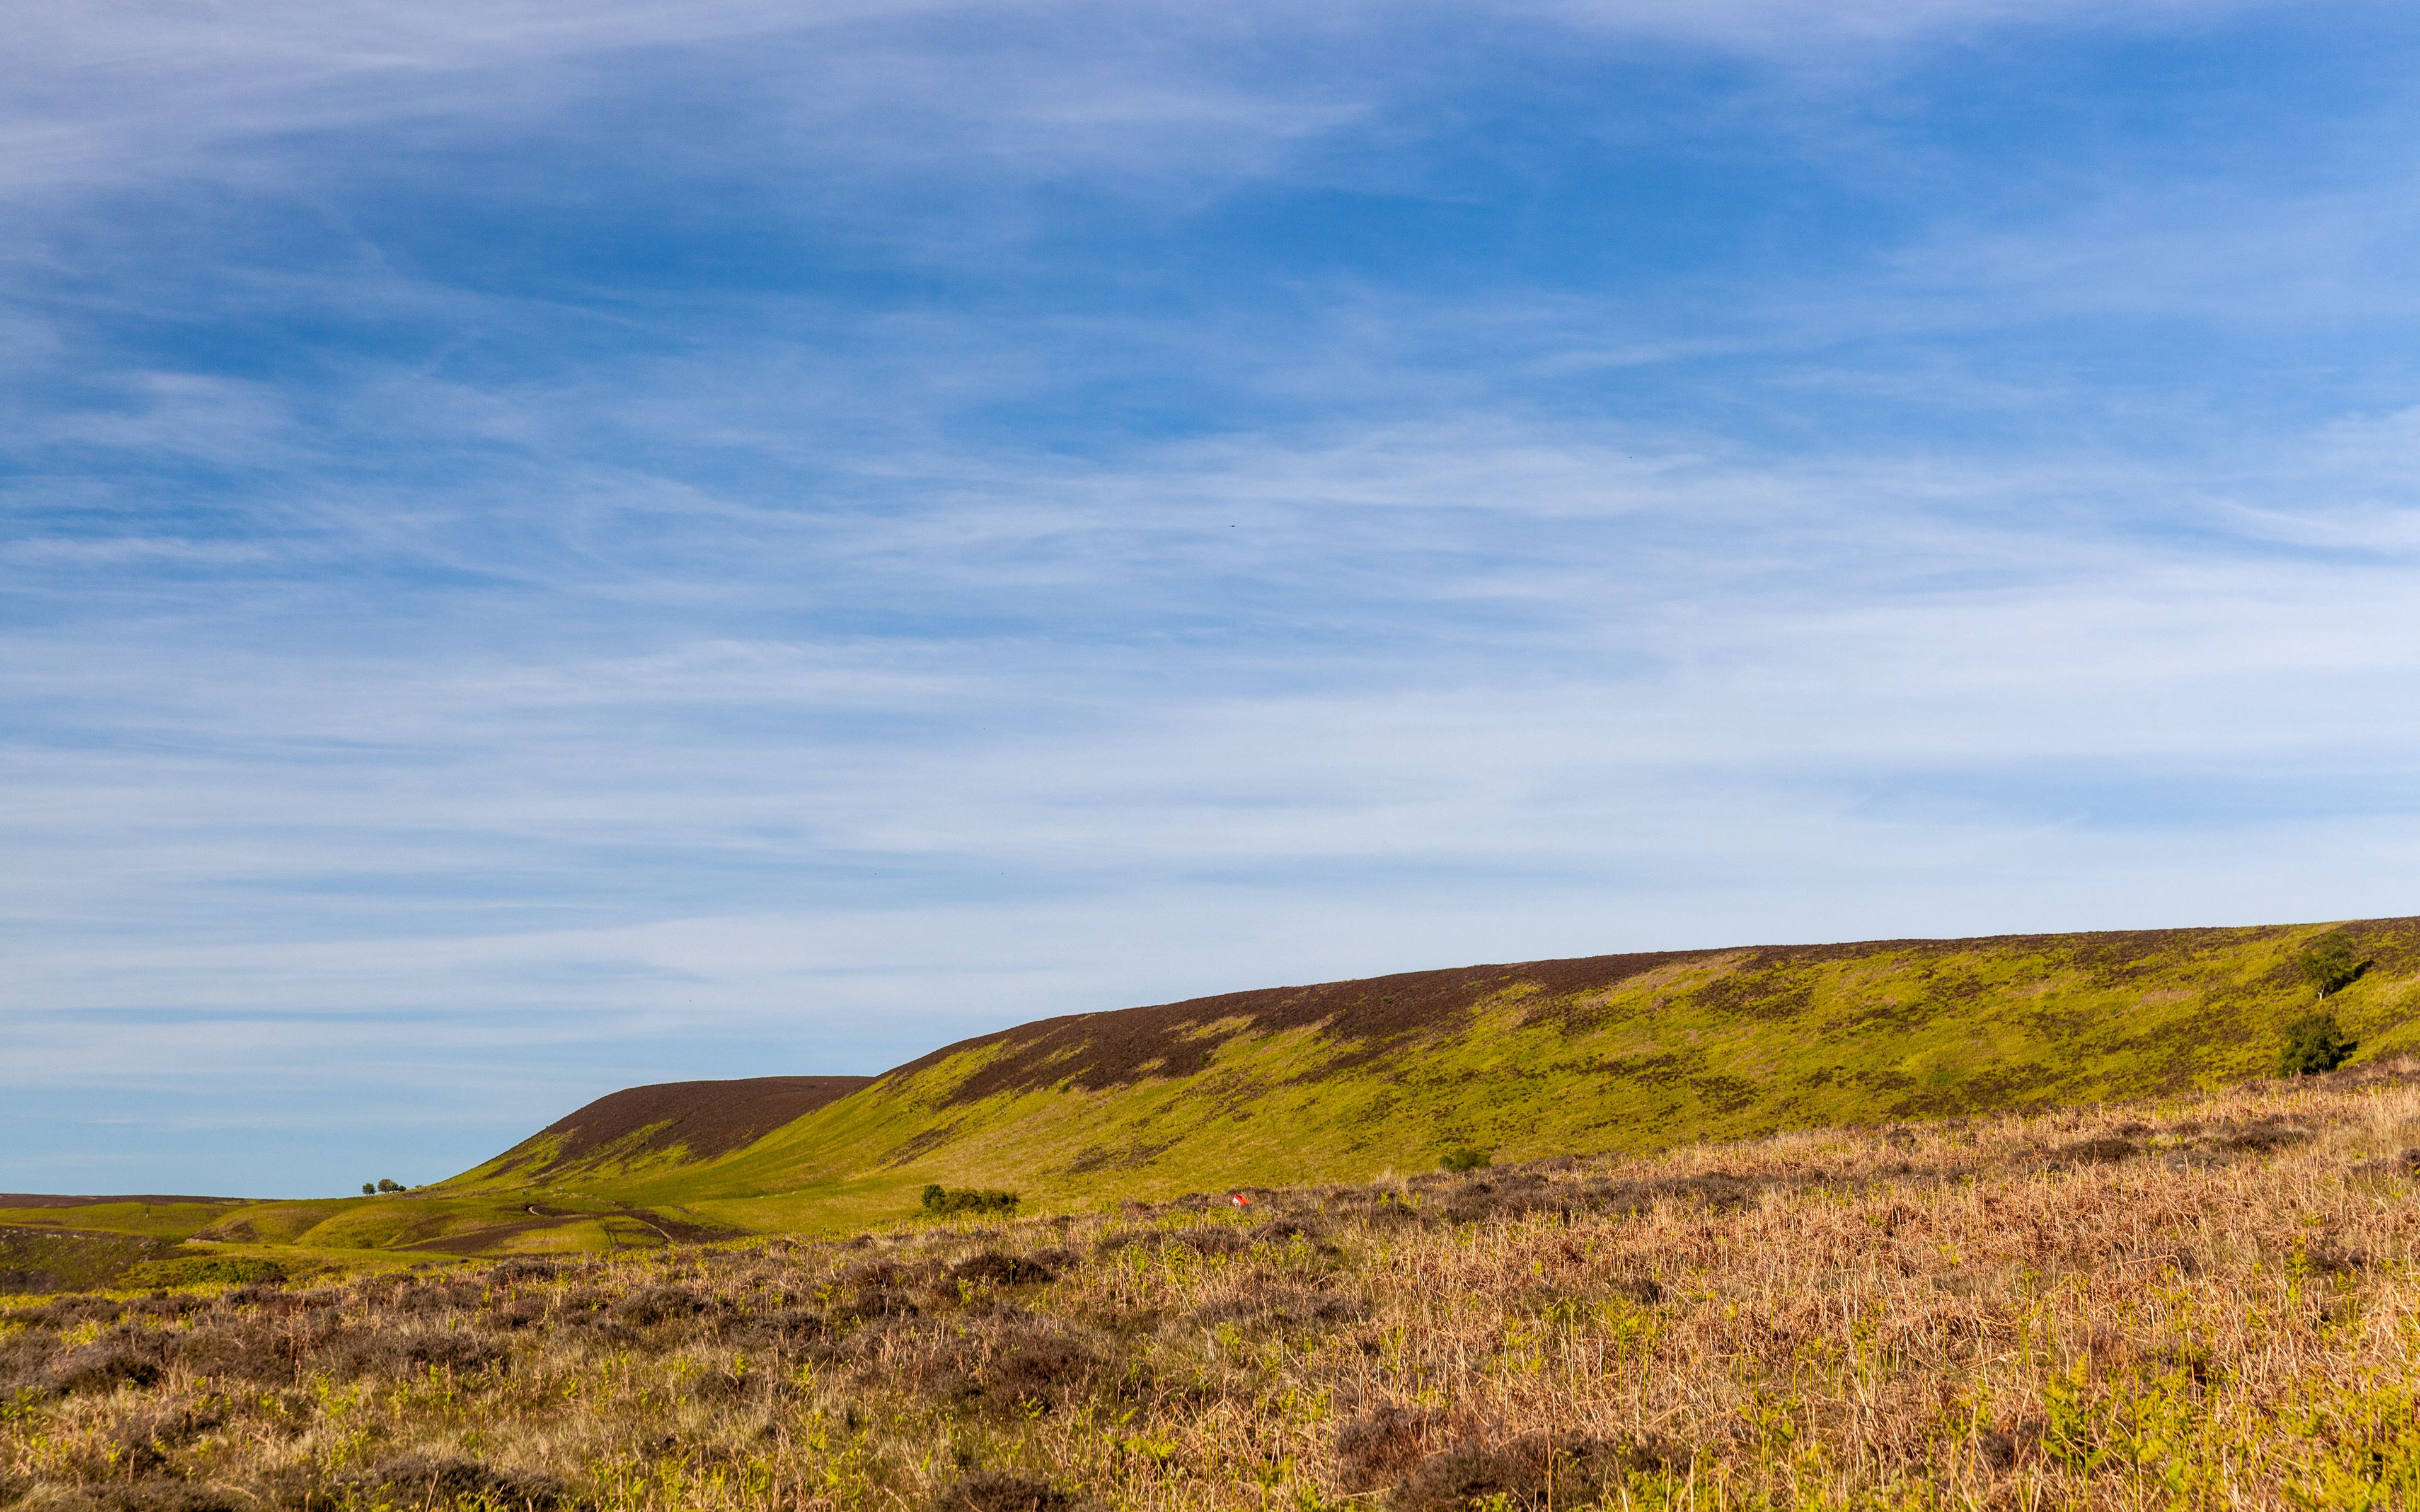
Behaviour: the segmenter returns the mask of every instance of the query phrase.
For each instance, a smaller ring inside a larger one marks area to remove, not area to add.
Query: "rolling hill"
[[[1346,1179],[1431,1166],[1447,1148],[1476,1144],[1502,1158],[1640,1150],[1791,1128],[1931,1119],[2012,1107],[2082,1103],[2211,1088],[2267,1072],[2287,1022],[2310,1009],[2314,994],[2295,963],[2314,938],[2340,932],[2366,967],[2332,1002],[2371,1058],[2420,1042],[2420,919],[2340,925],[2167,931],[1668,952],[1482,966],[1248,993],[1031,1024],[939,1049],[721,1158],[615,1184],[631,1203],[676,1201],[702,1219],[751,1229],[862,1220],[908,1211],[923,1182],[1006,1187],[1051,1201],[1165,1197],[1188,1189]]]
[[[871,1083],[869,1076],[780,1076],[736,1080],[659,1084],[625,1089],[588,1103],[457,1181],[557,1183],[577,1179],[605,1179],[697,1164],[745,1147],[777,1129]]]
[[[2315,992],[2297,964],[2323,935],[2344,940],[2363,969],[2328,1004],[2360,1042],[2356,1061],[2420,1049],[2420,918],[2337,924],[1893,941],[1630,954],[1426,971],[1042,1020],[947,1046],[876,1078],[783,1077],[634,1088],[591,1103],[473,1170],[412,1194],[221,1208],[190,1237],[202,1244],[329,1262],[621,1248],[752,1232],[838,1230],[908,1216],[925,1183],[1014,1189],[1032,1206],[1166,1199],[1189,1190],[1350,1180],[1433,1167],[1445,1149],[1474,1145],[1503,1160],[1651,1150],[1800,1128],[1884,1123],[2201,1091],[2269,1072],[2288,1022],[2311,1010]]]

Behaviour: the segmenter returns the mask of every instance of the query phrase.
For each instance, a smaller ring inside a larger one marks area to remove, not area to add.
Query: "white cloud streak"
[[[631,59],[703,54],[746,88],[779,101],[784,147],[815,156],[814,144],[847,143],[831,160],[963,168],[970,160],[1019,177],[1087,171],[1240,181],[1277,168],[1293,147],[1367,116],[1402,78],[1450,70],[1459,37],[1500,39],[1508,26],[1590,40],[1655,39],[1822,69],[1878,59],[1928,38],[1964,40],[2007,28],[2203,26],[2257,6],[2247,0],[2133,0],[2120,6],[1976,0],[1555,0],[1511,9],[1419,2],[1202,8],[1073,0],[938,0],[776,5],[742,0],[665,5],[650,0],[419,0],[330,7],[270,0],[201,8],[136,0],[16,8],[0,27],[15,85],[0,106],[0,193],[83,193],[131,182],[276,176],[280,144],[369,127],[442,136],[607,100],[629,79]],[[1293,51],[1315,66],[1257,81],[1231,61]],[[1357,54],[1431,47],[1435,55],[1412,69],[1350,66]]]

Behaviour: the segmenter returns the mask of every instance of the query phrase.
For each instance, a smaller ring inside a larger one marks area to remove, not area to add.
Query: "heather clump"
[[[1419,1462],[1386,1497],[1387,1512],[1455,1512],[1513,1505],[1548,1511],[1599,1505],[1606,1493],[1623,1487],[1631,1471],[1666,1468],[1667,1461],[1659,1453],[1636,1446],[1554,1434],[1526,1434],[1505,1439],[1478,1438],[1453,1446]]]
[[[1078,1512],[1087,1504],[1081,1499],[1039,1478],[1007,1472],[987,1471],[977,1473],[937,1489],[925,1504],[926,1512]]]

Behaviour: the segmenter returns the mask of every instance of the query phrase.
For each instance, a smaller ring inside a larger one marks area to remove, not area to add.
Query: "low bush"
[[[964,1215],[991,1215],[1004,1217],[1014,1215],[1021,1201],[1016,1192],[981,1189],[947,1189],[938,1184],[929,1184],[923,1190],[922,1208],[925,1216],[945,1217]]]
[[[1465,1146],[1448,1150],[1439,1161],[1442,1168],[1450,1172],[1464,1173],[1490,1166],[1493,1159],[1487,1150],[1476,1147]]]

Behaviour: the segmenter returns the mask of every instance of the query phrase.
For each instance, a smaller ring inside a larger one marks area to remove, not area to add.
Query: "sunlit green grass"
[[[2209,1090],[2269,1072],[2286,1023],[2313,1004],[2294,960],[2326,925],[1866,945],[1820,953],[1712,951],[1561,995],[1515,979],[1381,1044],[1303,1027],[1261,1033],[1240,1017],[1201,1028],[1218,1041],[1206,1068],[1187,1076],[1149,1074],[1094,1091],[1044,1079],[969,1103],[954,1095],[1004,1049],[986,1040],[913,1072],[887,1077],[719,1159],[690,1163],[680,1149],[628,1138],[528,1186],[496,1161],[414,1194],[249,1206],[212,1224],[74,1209],[76,1223],[349,1253],[569,1253],[653,1247],[687,1230],[840,1232],[909,1216],[925,1182],[1017,1190],[1031,1212],[1236,1187],[1354,1180],[1433,1168],[1445,1150],[1474,1146],[1503,1159],[1660,1150],[1694,1141]],[[2330,1001],[2367,1060],[2420,1047],[2420,941],[2405,921],[2350,926],[2370,968]]]
[[[1239,1185],[1346,1180],[1431,1167],[1445,1149],[1473,1144],[1505,1158],[1658,1149],[1702,1139],[2179,1093],[2227,1085],[2268,1072],[2286,1022],[2311,1005],[2291,960],[2322,927],[2180,933],[2158,949],[2118,953],[2092,936],[1973,941],[1955,949],[1871,947],[1826,960],[1763,963],[1753,952],[1714,953],[1625,981],[1552,998],[1516,986],[1474,1002],[1453,1018],[1378,1049],[1305,1030],[1230,1033],[1202,1072],[1094,1090],[1044,1085],[960,1105],[950,1096],[996,1052],[982,1044],[910,1076],[881,1081],[719,1161],[641,1177],[597,1173],[593,1189],[636,1204],[677,1203],[740,1227],[841,1227],[911,1207],[923,1182],[1015,1187],[1038,1203],[1079,1205]],[[2399,926],[2366,940],[2375,966],[2331,1003],[2362,1044],[2356,1061],[2413,1046],[2416,973]]]
[[[0,1207],[0,1227],[107,1232],[178,1241],[209,1226],[248,1205],[231,1199],[216,1202],[150,1203],[132,1201],[85,1204],[70,1207]]]

